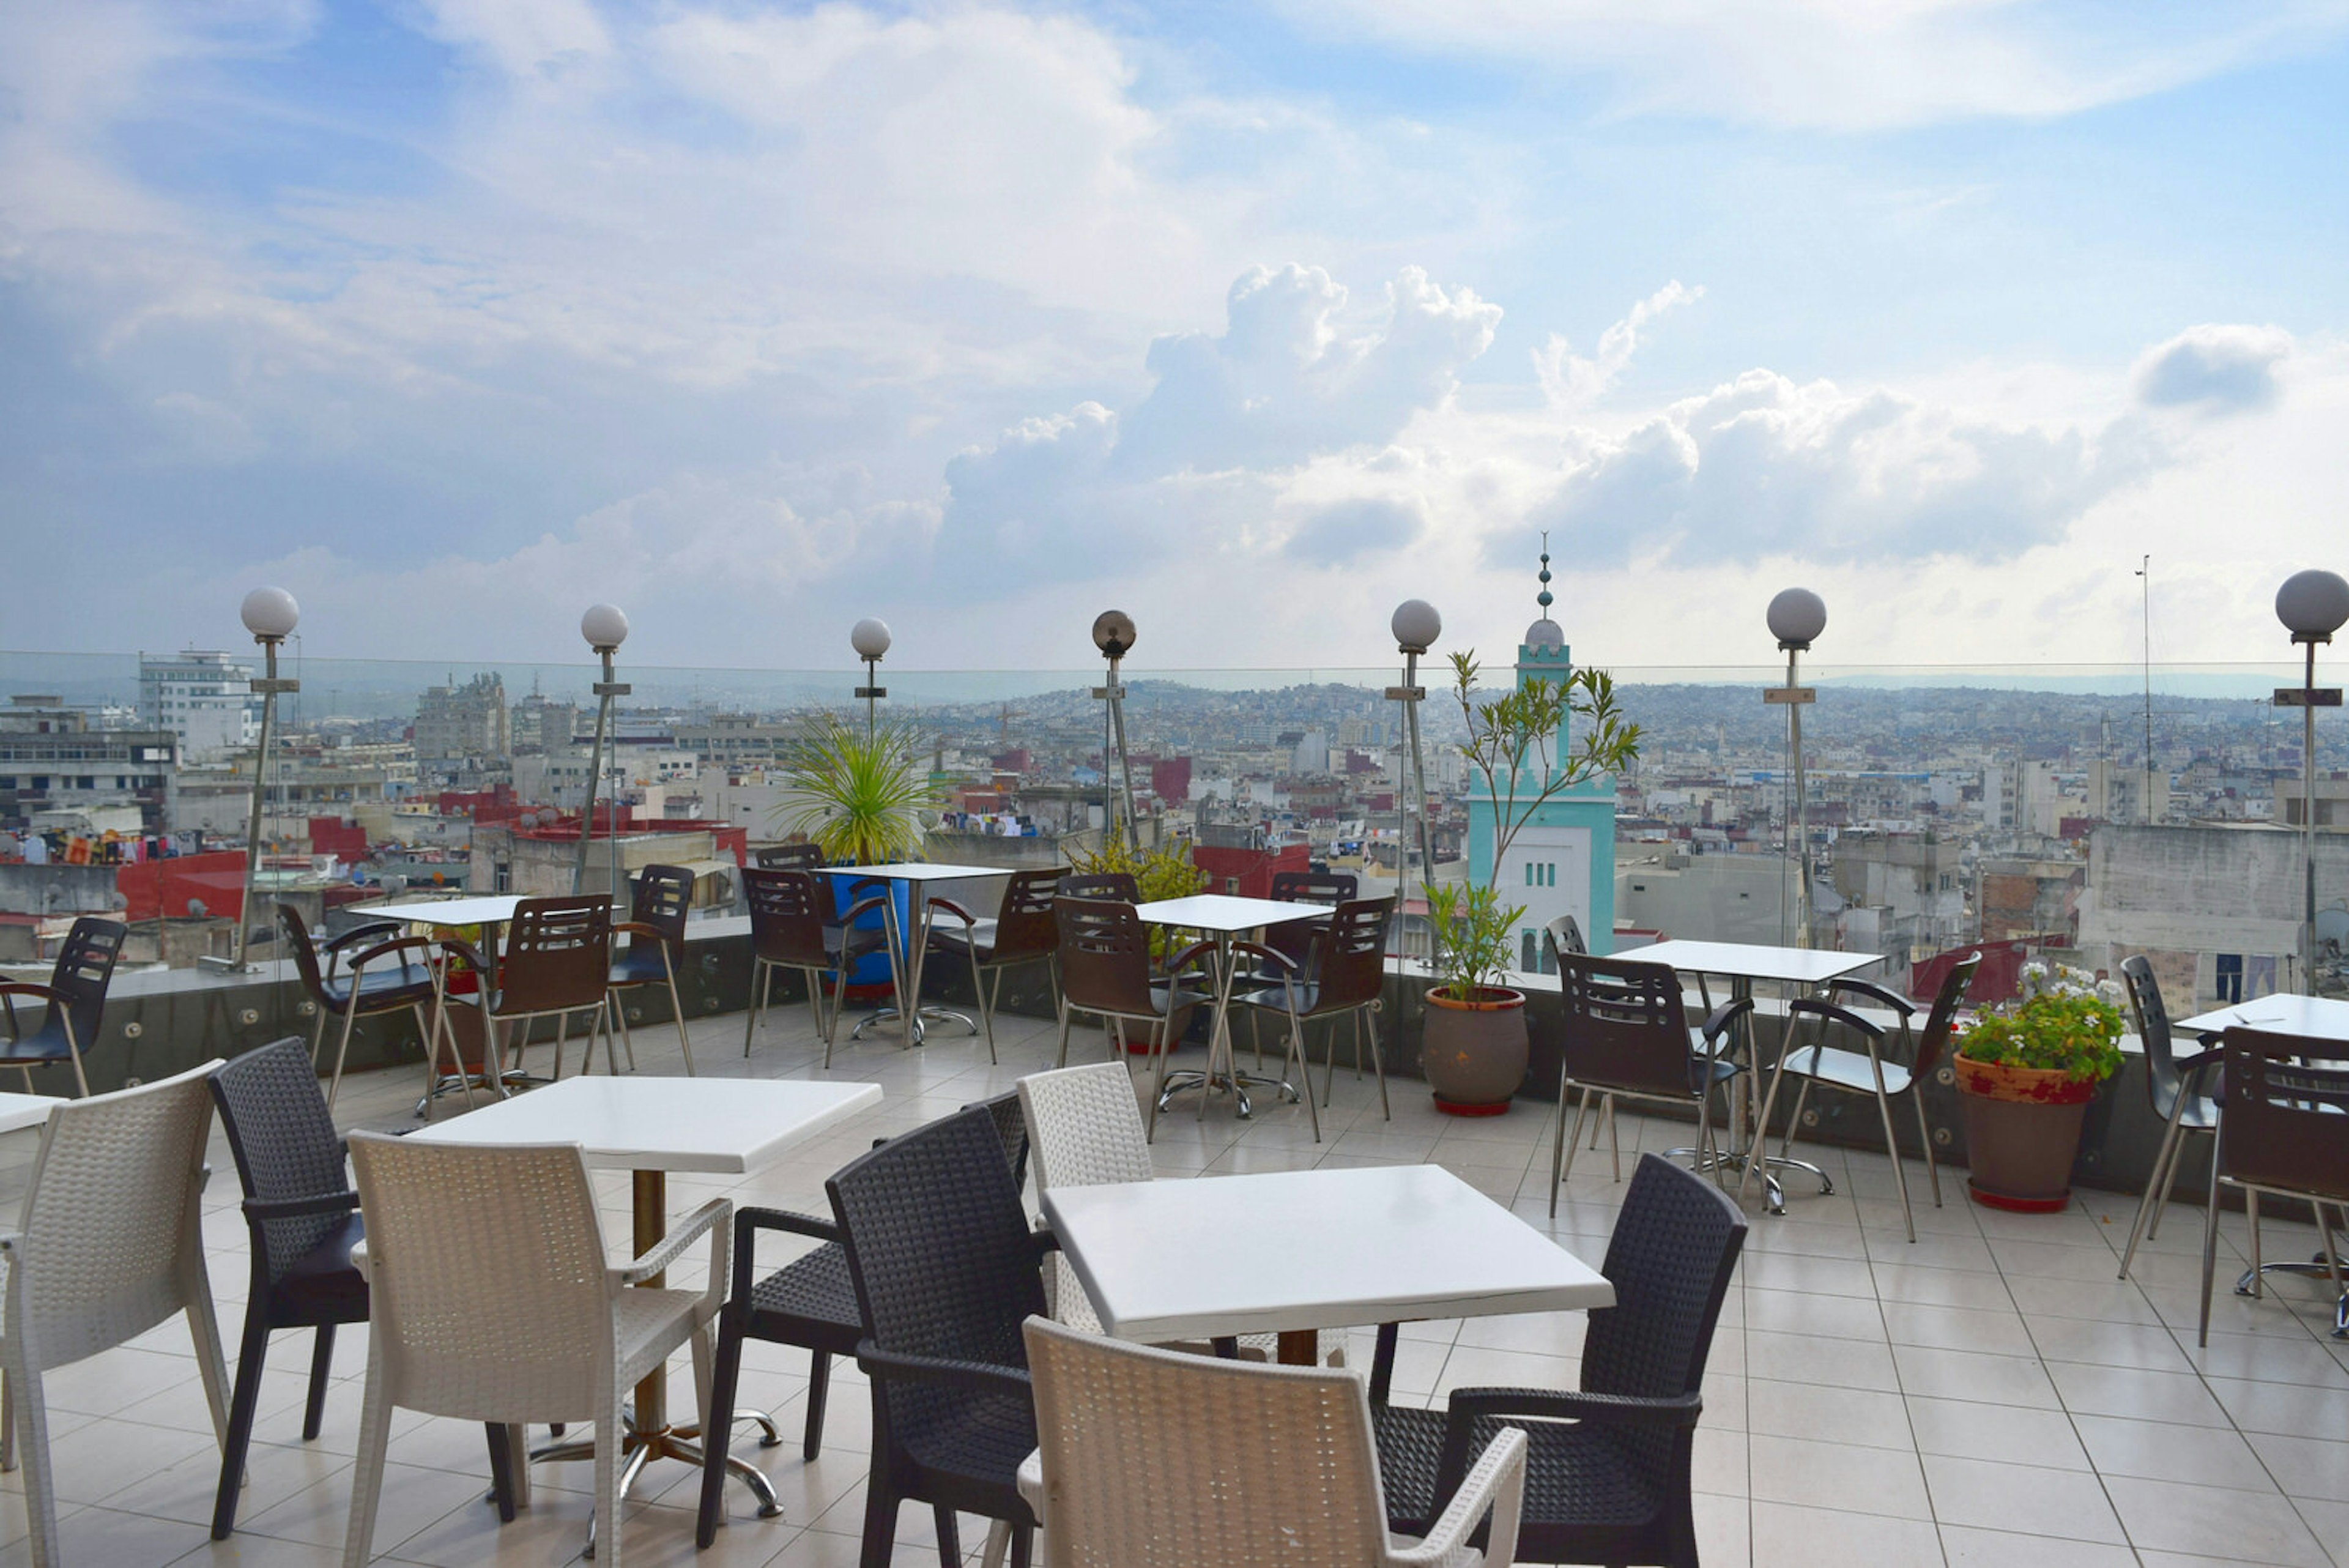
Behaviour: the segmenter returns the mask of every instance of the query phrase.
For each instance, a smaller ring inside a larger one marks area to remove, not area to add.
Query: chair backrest
[[[302,983],[313,1001],[323,1007],[326,1002],[325,983],[316,949],[305,919],[295,905],[281,902],[276,907],[276,911]]]
[[[813,873],[823,868],[824,859],[822,849],[812,842],[766,846],[757,851],[755,857],[757,867],[771,869],[791,869]]]
[[[1562,1050],[1566,1074],[1578,1082],[1664,1096],[1694,1096],[1690,1067],[1691,1045],[1678,973],[1666,964],[1560,953],[1544,932],[1559,979],[1562,1011]]]
[[[56,1104],[45,1124],[22,1210],[22,1241],[7,1272],[6,1333],[36,1339],[44,1366],[63,1365],[129,1340],[184,1308],[186,1272],[204,1266],[198,1203],[212,1100],[206,1080],[222,1063],[217,1060],[148,1085]]]
[[[2142,1048],[2149,1098],[2158,1117],[2167,1123],[2182,1090],[2182,1077],[2177,1066],[2171,1025],[2151,963],[2142,955],[2131,955],[2121,961],[2121,974]]]
[[[1154,1169],[1133,1086],[1125,1064],[1111,1062],[1037,1073],[1019,1079],[1017,1093],[1024,1116],[1040,1192],[1048,1189],[1153,1180]]]
[[[516,907],[503,955],[498,965],[498,1012],[504,1015],[592,1007],[602,999],[609,977],[612,900],[607,893],[523,899]]]
[[[1019,1324],[1046,1310],[1036,1243],[991,1115],[976,1107],[924,1125],[884,1143],[827,1179],[826,1189],[836,1216],[865,1330],[884,1350],[1014,1367],[1025,1366]],[[891,1408],[901,1416],[917,1413],[937,1392],[891,1385]]]
[[[291,1036],[236,1056],[211,1075],[210,1086],[246,1199],[266,1201],[315,1198],[348,1190],[343,1147],[303,1040]],[[265,1277],[272,1284],[346,1220],[341,1212],[265,1219],[259,1228]]]
[[[1315,934],[1314,977],[1321,988],[1317,1006],[1326,1010],[1360,1006],[1380,998],[1384,983],[1387,933],[1395,901],[1390,897],[1342,902]]]
[[[1101,872],[1097,873],[1071,873],[1061,877],[1057,885],[1058,896],[1063,898],[1119,900],[1128,903],[1141,902],[1137,879],[1133,874],[1123,872]]]
[[[368,1241],[373,1347],[382,1356],[390,1397],[409,1408],[477,1420],[585,1420],[594,1416],[597,1381],[613,1376],[612,1305],[605,1244],[585,1159],[577,1146],[458,1144],[356,1132],[349,1142]]]
[[[1918,1038],[1915,1059],[1911,1068],[1913,1080],[1921,1080],[1938,1064],[1952,1034],[1955,1019],[1983,959],[1977,950],[1958,961],[1948,971],[1930,1010],[1923,1031]]]
[[[1652,1153],[1641,1156],[1609,1241],[1602,1271],[1615,1288],[1616,1304],[1591,1314],[1583,1350],[1581,1386],[1587,1392],[1667,1398],[1700,1391],[1712,1340],[1748,1225],[1733,1199],[1710,1181]],[[1661,1467],[1673,1439],[1672,1433],[1625,1429],[1624,1440]]]
[[[1269,897],[1274,901],[1311,903],[1334,907],[1357,898],[1359,883],[1353,874],[1286,871],[1273,874]],[[1306,922],[1291,922],[1267,928],[1264,943],[1300,964],[1308,961],[1319,926]]]
[[[1557,953],[1564,955],[1587,955],[1588,950],[1584,936],[1575,917],[1569,913],[1560,915],[1549,922],[1546,929]]]
[[[1388,1545],[1385,1506],[1365,1385],[1360,1372],[1227,1361],[1123,1343],[1038,1319],[1025,1325],[1045,1487],[1045,1561],[1055,1568],[1254,1568],[1257,1564],[1371,1565],[1385,1561]]]
[[[2219,1154],[2220,1175],[2243,1183],[2311,1195],[2331,1202],[2349,1201],[2349,1045],[2338,1041],[2231,1027],[2224,1033],[2224,1092]]]
[[[1055,900],[1059,961],[1064,996],[1071,1005],[1082,1009],[1145,1016],[1152,1013],[1150,933],[1131,901],[1074,898],[1063,894]]]
[[[1019,1094],[1015,1090],[962,1106],[963,1111],[981,1110],[987,1113],[996,1129],[1006,1162],[1012,1174],[1016,1189],[1025,1187],[1029,1157],[1029,1139],[1027,1127]]]
[[[637,875],[631,899],[631,920],[654,927],[675,956],[681,954],[694,886],[693,872],[682,867],[657,864],[645,866]]]
[[[789,964],[824,966],[828,960],[823,933],[833,905],[829,891],[813,874],[802,869],[754,867],[742,871],[749,905],[753,954],[759,958]]]
[[[53,967],[50,986],[67,1000],[65,1008],[76,1046],[86,1053],[99,1038],[108,988],[128,931],[126,924],[103,918],[85,916],[75,919]]]
[[[1053,904],[1065,870],[1058,867],[1024,870],[1012,875],[999,908],[992,955],[998,962],[1050,956],[1057,950],[1058,928]]]

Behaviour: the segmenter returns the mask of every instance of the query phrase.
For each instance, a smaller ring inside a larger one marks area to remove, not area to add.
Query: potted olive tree
[[[1454,690],[1468,736],[1460,749],[1490,801],[1494,815],[1493,855],[1483,883],[1428,885],[1435,984],[1427,991],[1421,1067],[1442,1109],[1457,1115],[1495,1115],[1505,1111],[1524,1077],[1528,1052],[1524,993],[1506,985],[1509,939],[1525,909],[1500,902],[1496,878],[1513,841],[1543,805],[1577,784],[1619,769],[1638,754],[1639,727],[1623,720],[1607,671],[1576,669],[1560,680],[1532,680],[1496,696],[1479,696],[1475,652],[1453,653]],[[1571,720],[1580,721],[1569,750],[1557,751],[1554,740]]]
[[[1986,1012],[1962,1032],[1953,1064],[1967,1141],[1971,1194],[1984,1206],[2026,1212],[2053,1212],[2065,1208],[2085,1111],[2098,1085],[2119,1071],[2123,1060],[2117,1043],[2123,1029],[2120,985],[2075,968],[2033,961],[2022,969],[2018,998]]]

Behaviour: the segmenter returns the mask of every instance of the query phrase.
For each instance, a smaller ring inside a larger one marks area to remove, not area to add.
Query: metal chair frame
[[[1366,1023],[1371,1064],[1375,1072],[1383,1116],[1392,1119],[1375,1018],[1382,1010],[1387,935],[1394,907],[1393,898],[1344,901],[1336,907],[1328,921],[1311,929],[1298,977],[1280,976],[1280,983],[1237,994],[1232,1000],[1249,1006],[1252,1035],[1258,1016],[1277,1007],[1286,1012],[1309,1094],[1309,1065],[1304,1061],[1303,1026],[1318,1018],[1332,1020],[1325,1039],[1325,1082],[1321,1104],[1329,1105],[1333,1090],[1337,1017],[1351,1017],[1356,1075],[1360,1080]]]
[[[2164,1126],[2164,1136],[2135,1214],[2117,1277],[2126,1279],[2141,1241],[2154,1238],[2171,1195],[2189,1135],[2216,1137],[2220,1109],[2206,1090],[2223,1052],[2215,1047],[2181,1059],[2177,1055],[2170,1020],[2149,961],[2142,955],[2132,955],[2122,961],[2122,976],[2141,1044],[2150,1106]]]
[[[303,916],[295,906],[280,902],[276,910],[297,971],[317,1012],[309,1051],[313,1071],[317,1070],[327,1020],[331,1015],[342,1018],[336,1054],[326,1096],[328,1108],[334,1105],[347,1064],[348,1047],[357,1019],[409,1011],[415,1016],[420,1037],[429,1043],[431,1022],[425,1010],[435,995],[436,982],[430,957],[436,944],[431,937],[401,935],[406,927],[395,919],[372,919],[324,941],[315,941]],[[396,955],[399,961],[399,983],[380,987],[371,999],[366,986],[368,967]],[[349,960],[338,990],[336,969],[352,948],[362,949]],[[321,952],[327,958],[323,970],[317,960]]]
[[[63,1060],[72,1063],[78,1098],[90,1096],[82,1054],[100,1035],[107,991],[129,928],[120,922],[86,915],[75,920],[55,961],[48,984],[18,981],[0,981],[0,1011],[4,1011],[10,1039],[0,1046],[0,1067],[16,1066],[23,1073],[26,1094],[36,1092],[31,1069]],[[47,1004],[43,1025],[29,1037],[22,1035],[15,1010],[15,1000],[20,996]],[[59,1039],[49,1043],[53,1024]],[[27,1047],[37,1047],[29,1054],[17,1054]]]
[[[694,882],[693,873],[684,867],[655,864],[642,867],[632,892],[630,919],[612,925],[612,935],[628,934],[631,943],[626,959],[615,958],[606,987],[611,1017],[617,1027],[631,1072],[636,1067],[627,1018],[618,992],[658,984],[667,987],[688,1077],[696,1075],[676,971],[682,961]],[[637,961],[646,942],[656,944],[661,960],[660,973],[632,973],[624,966]]]
[[[983,944],[976,932],[979,922],[968,909],[947,898],[934,897],[927,901],[931,911],[944,913],[961,923],[961,931],[932,931],[948,946],[960,945],[968,957],[992,1063],[999,1061],[992,1023],[1005,970],[1039,962],[1046,964],[1057,1017],[1062,1012],[1058,968],[1058,929],[1053,904],[1066,868],[1050,867],[1016,872],[1006,888],[990,938]],[[983,977],[989,971],[993,978],[991,991]]]
[[[2221,1037],[2223,1098],[2214,1145],[2214,1181],[2207,1200],[2201,1262],[2199,1345],[2207,1348],[2221,1189],[2232,1188],[2243,1192],[2249,1226],[2248,1269],[2239,1277],[2235,1293],[2258,1298],[2266,1273],[2286,1272],[2328,1278],[2336,1299],[2334,1337],[2349,1340],[2349,1285],[2344,1285],[2342,1249],[2333,1241],[2335,1219],[2349,1229],[2349,1047],[2337,1041],[2231,1027]],[[2313,1262],[2261,1262],[2259,1200],[2262,1194],[2307,1201],[2314,1212],[2321,1249]]]

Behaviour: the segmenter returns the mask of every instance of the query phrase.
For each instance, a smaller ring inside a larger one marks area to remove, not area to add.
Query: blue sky
[[[1423,594],[1489,655],[1528,619],[1538,530],[1554,535],[1562,620],[1582,657],[1623,667],[1767,660],[1761,607],[1795,581],[1828,597],[1832,659],[1852,664],[2133,660],[2138,556],[2154,555],[2158,659],[2276,658],[2273,586],[2304,565],[2348,569],[2344,255],[2349,4],[2041,5],[2016,0],[1288,0],[1242,6],[231,0],[219,3],[0,6],[0,532],[21,572],[104,587],[16,605],[0,645],[93,650],[228,641],[242,589],[264,579],[294,589],[321,656],[566,658],[585,603],[623,603],[647,663],[843,665],[849,623],[881,614],[915,668],[1070,664],[1098,607],[1128,607],[1161,668],[1372,663],[1395,600]]]

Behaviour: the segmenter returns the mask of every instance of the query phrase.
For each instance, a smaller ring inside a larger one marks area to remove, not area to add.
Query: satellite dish
[[[202,919],[208,915],[207,906],[202,899],[191,898],[187,904],[187,912],[191,918]]]

